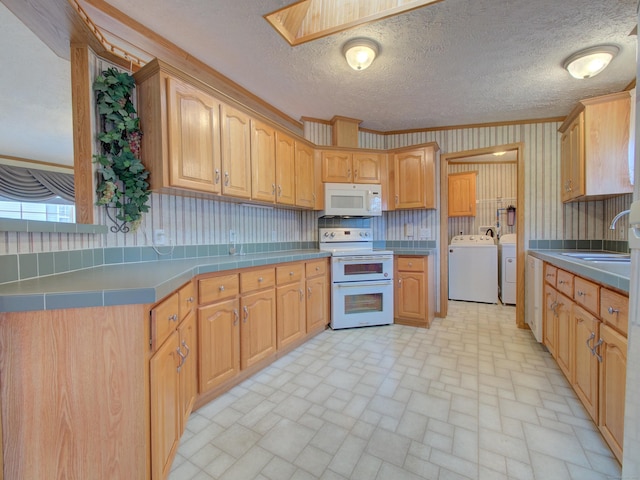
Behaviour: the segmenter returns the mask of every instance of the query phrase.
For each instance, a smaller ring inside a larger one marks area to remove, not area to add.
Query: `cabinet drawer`
[[[179,289],[178,293],[179,301],[179,315],[181,321],[190,313],[194,310],[195,306],[195,286],[193,282],[189,282]]]
[[[292,282],[300,281],[304,277],[305,271],[305,267],[303,263],[299,263],[297,264],[293,264],[282,266],[276,268],[276,272],[277,284],[280,285],[286,284]]]
[[[176,329],[179,317],[179,297],[178,293],[174,293],[151,310],[151,337],[152,349],[155,350],[166,340],[171,332]]]
[[[327,270],[327,262],[326,258],[321,260],[318,260],[306,262],[305,268],[306,276],[307,278],[325,274]]]
[[[405,271],[424,272],[426,269],[426,257],[414,257],[398,256],[397,259],[397,267],[398,271]]]
[[[574,276],[568,272],[558,269],[556,273],[556,289],[565,295],[570,298],[574,298]]]
[[[629,299],[625,296],[604,288],[600,289],[600,316],[603,321],[625,335],[627,335],[628,325],[628,315]]]
[[[545,282],[555,287],[556,285],[556,281],[557,273],[558,269],[548,264],[545,264],[544,269],[544,276]]]
[[[599,286],[580,277],[574,277],[574,300],[591,312],[598,315],[599,311]]]
[[[247,272],[240,272],[240,289],[242,294],[267,287],[271,287],[275,285],[275,270],[273,267]]]
[[[239,282],[237,274],[232,274],[230,275],[218,276],[199,280],[198,285],[198,294],[199,304],[206,304],[233,297],[239,294]]]

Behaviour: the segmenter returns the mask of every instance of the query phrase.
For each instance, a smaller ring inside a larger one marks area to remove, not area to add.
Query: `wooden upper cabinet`
[[[276,161],[275,165],[276,187],[276,199],[277,203],[285,205],[296,205],[295,170],[296,143],[293,138],[279,131],[276,131]]]
[[[221,134],[222,156],[222,194],[231,196],[249,199],[251,195],[251,134],[250,117],[241,111],[223,103],[221,107]]]
[[[630,111],[631,101],[629,91],[581,100],[558,130],[562,133],[561,146],[561,189],[563,201],[572,201],[593,200],[633,192],[633,187],[630,182],[628,163],[628,151],[630,132]]]
[[[435,209],[435,146],[430,145],[421,148],[393,153],[393,191],[392,204],[395,209]]]
[[[380,184],[381,182],[381,171],[384,155],[372,153],[354,153],[352,161],[353,183]]]
[[[181,77],[179,72],[168,69],[161,62],[153,61],[144,69],[136,73],[138,113],[144,134],[141,143],[141,159],[151,174],[149,178],[150,188],[154,191],[190,190],[217,194],[221,192],[221,144],[219,123],[220,119],[220,103],[216,98],[191,84]]]
[[[276,132],[274,128],[262,122],[252,119],[251,120],[251,199],[269,202],[274,202],[276,198]]]
[[[470,172],[450,173],[448,176],[448,217],[476,216],[476,189],[477,171]]]
[[[316,187],[315,182],[315,168],[314,151],[312,147],[300,142],[295,142],[295,204],[300,207],[314,209],[316,201],[314,192]]]
[[[326,183],[352,183],[352,162],[353,154],[349,152],[327,151],[322,151],[322,181]]]
[[[386,155],[381,154],[364,152],[322,151],[322,181],[326,183],[349,183],[380,184],[382,179],[381,170]]]

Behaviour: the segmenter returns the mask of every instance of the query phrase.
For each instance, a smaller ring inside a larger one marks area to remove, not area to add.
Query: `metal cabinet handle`
[[[578,296],[582,297],[588,295],[585,292],[578,290],[577,293]]]
[[[558,280],[558,282],[561,286],[562,285],[568,282],[566,282],[562,280]]]
[[[191,351],[187,343],[186,344],[186,340],[184,340],[183,339],[182,344],[186,350],[185,361],[189,356]]]
[[[399,204],[399,195],[396,194],[395,197],[395,201],[396,205]]]
[[[216,168],[215,171],[215,184],[218,184],[220,181],[220,170]]]
[[[243,322],[246,323],[248,319],[249,313],[247,306],[244,306],[243,309],[244,315]]]
[[[408,265],[410,267],[414,266],[413,265],[412,262],[409,262]]]
[[[399,278],[398,281],[398,288],[401,288],[402,282],[402,278]]]
[[[319,271],[320,269],[319,265],[318,267],[317,265],[315,268],[316,271]]]
[[[308,298],[311,298],[312,292],[312,288],[310,287],[308,287]]]
[[[288,275],[293,276],[294,274],[294,272],[292,271],[288,273],[290,274]]]
[[[170,316],[169,315],[168,320],[173,321],[174,321],[174,322],[178,320],[178,315],[176,314],[174,314]]]
[[[274,182],[272,185],[272,195],[275,195],[276,193],[276,186]]]
[[[614,308],[611,306],[609,306],[607,312],[612,315],[613,314],[615,313],[617,316],[620,312],[619,310]]]
[[[239,318],[239,314],[237,309],[235,309],[233,310],[234,318],[233,326],[236,326],[238,324]]]
[[[596,344],[594,346],[592,351],[593,353],[596,357],[599,363],[602,363],[603,360],[601,355],[596,352],[598,351],[596,351],[604,342],[604,341],[601,337]]]
[[[354,171],[354,178],[358,178],[358,171],[356,168]]]
[[[552,277],[555,275],[551,273],[547,273],[546,276],[547,277]]]
[[[180,358],[180,362],[178,366],[177,367],[177,372],[180,372],[181,368],[183,365],[186,359],[186,356],[182,354],[180,347],[179,346],[176,350],[177,353]]]
[[[350,177],[351,175],[351,171],[350,167],[347,171],[347,176]]]
[[[595,351],[593,347],[590,346],[590,342],[595,339],[595,332],[591,332],[591,333],[587,340],[586,339],[586,344],[587,348],[591,351],[592,355],[595,355]]]
[[[194,297],[190,296],[192,297],[187,298],[186,302],[189,303],[193,303],[194,301]]]
[[[224,175],[225,176],[224,185],[227,186],[229,185],[229,173],[227,172],[225,172]]]
[[[301,301],[305,300],[304,299],[304,294],[303,289],[299,289],[300,302]]]
[[[282,195],[282,186],[280,185],[278,185],[278,197],[281,197]]]
[[[223,292],[225,289],[224,285],[220,285],[219,290],[221,292]]]
[[[258,280],[259,283],[263,282],[263,277],[259,277]]]

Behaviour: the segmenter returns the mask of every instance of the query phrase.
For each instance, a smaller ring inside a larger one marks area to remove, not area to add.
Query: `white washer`
[[[448,261],[449,265],[449,299],[498,304],[498,269],[497,246],[492,237],[483,235],[458,235],[453,238],[449,247]]]
[[[503,304],[516,304],[516,277],[517,279],[516,262],[517,258],[516,253],[516,234],[506,234],[501,236],[498,250],[499,270],[500,297]]]

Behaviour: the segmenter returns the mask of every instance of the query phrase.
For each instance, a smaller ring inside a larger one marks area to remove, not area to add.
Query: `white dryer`
[[[517,264],[516,247],[516,234],[506,234],[501,236],[499,244],[498,254],[499,262],[499,273],[500,297],[503,304],[516,304],[516,284],[517,272],[516,268]]]
[[[453,238],[449,247],[448,259],[449,269],[449,299],[498,304],[498,261],[497,246],[494,241],[493,237],[482,235],[458,235]]]

